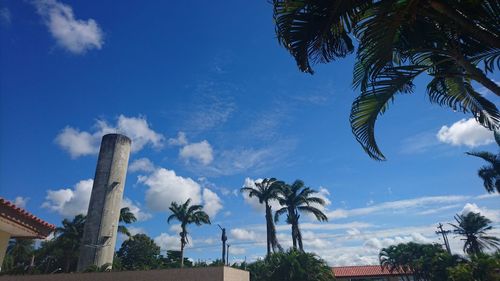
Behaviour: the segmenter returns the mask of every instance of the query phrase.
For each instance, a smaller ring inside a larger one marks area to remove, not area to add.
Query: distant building
[[[30,213],[22,208],[18,207],[9,201],[1,197],[0,198],[0,272],[1,270],[1,266],[3,262],[7,248],[9,239],[14,238],[41,239],[45,238],[54,231],[55,226],[44,221]]]
[[[353,266],[333,267],[332,270],[335,276],[337,281],[407,281],[409,276],[409,280],[414,280],[411,274],[406,274],[394,271],[392,273],[388,270],[378,265],[368,265],[364,266]]]

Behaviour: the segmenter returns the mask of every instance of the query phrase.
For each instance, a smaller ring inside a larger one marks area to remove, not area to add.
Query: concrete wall
[[[79,273],[61,274],[39,275],[34,275],[0,276],[0,281],[87,281],[171,281],[249,281],[249,272],[242,270],[226,267],[208,267],[204,268],[167,269],[163,270],[135,271],[112,272],[96,273]]]
[[[7,248],[10,237],[10,234],[6,232],[0,230],[0,270],[1,272],[1,267],[3,263]]]
[[[131,146],[131,141],[128,137],[118,134],[106,134],[102,139],[89,206],[83,236],[78,264],[78,271],[83,271],[93,264],[99,267],[105,264],[111,264],[114,256],[119,216]]]

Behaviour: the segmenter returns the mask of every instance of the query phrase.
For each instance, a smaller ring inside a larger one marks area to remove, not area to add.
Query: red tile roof
[[[24,226],[36,232],[39,238],[44,238],[50,234],[55,229],[55,225],[49,223],[37,217],[24,209],[17,206],[11,202],[1,197],[0,198],[0,216]]]
[[[395,271],[392,274],[387,268],[383,268],[378,265],[366,265],[364,266],[353,266],[333,267],[332,270],[336,278],[337,277],[346,277],[381,276],[389,276],[393,275],[397,276],[402,274]]]

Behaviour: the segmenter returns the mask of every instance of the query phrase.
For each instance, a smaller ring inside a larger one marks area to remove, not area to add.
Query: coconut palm
[[[297,245],[302,252],[303,248],[301,232],[299,226],[300,213],[312,214],[320,221],[327,221],[328,219],[326,215],[319,209],[315,206],[324,206],[325,202],[322,198],[313,196],[317,191],[305,186],[303,181],[297,179],[292,185],[284,184],[280,185],[278,192],[278,202],[283,207],[276,211],[275,216],[275,221],[277,222],[280,216],[287,213],[286,222],[291,225],[292,231],[292,236],[293,248],[297,250]]]
[[[485,151],[479,152],[467,152],[466,154],[478,157],[488,162],[488,165],[482,166],[478,171],[479,177],[483,179],[485,189],[490,193],[492,193],[496,191],[500,193],[500,152],[496,155],[492,153]],[[500,131],[495,131],[494,134],[496,142],[500,149]]]
[[[273,219],[272,210],[272,205],[271,207],[270,202],[277,199],[277,194],[279,187],[283,182],[279,181],[275,178],[266,178],[261,181],[255,181],[253,186],[246,186],[241,188],[241,192],[247,192],[250,197],[256,197],[259,201],[259,203],[265,205],[266,232],[267,250],[267,255],[271,254],[271,249],[274,253],[277,250],[282,250],[276,236],[276,231]]]
[[[62,248],[64,259],[65,260],[64,269],[65,272],[69,272],[71,268],[75,267],[78,260],[80,246],[80,242],[83,236],[83,232],[86,219],[86,216],[80,214],[74,217],[73,220],[64,219],[62,222],[62,227],[57,227],[55,231],[56,236],[57,245]]]
[[[211,224],[209,217],[203,210],[203,205],[190,205],[191,199],[187,199],[184,203],[180,204],[176,202],[172,202],[169,209],[172,213],[167,219],[168,224],[174,219],[180,221],[181,230],[180,234],[181,248],[180,250],[181,254],[181,269],[184,265],[184,250],[185,246],[189,243],[188,238],[187,226],[194,223],[199,226],[203,224]]]
[[[486,249],[500,249],[500,239],[493,236],[487,235],[487,232],[494,228],[490,225],[492,221],[478,213],[470,212],[466,214],[456,215],[455,218],[457,224],[449,224],[454,227],[453,233],[463,236],[461,240],[465,241],[463,248],[464,252],[470,255],[476,255],[483,252]]]
[[[441,1],[349,0],[326,1],[320,0],[273,0],[277,39],[295,58],[300,69],[305,72],[313,73],[311,64],[328,62],[354,52],[353,36],[359,41],[354,72],[353,85],[361,90],[360,96],[353,102],[350,119],[353,133],[369,156],[378,160],[386,159],[375,142],[374,128],[377,117],[383,113],[398,94],[412,93],[414,89],[413,80],[422,73],[432,76],[426,90],[431,102],[465,112],[471,112],[478,122],[491,129],[499,128],[500,114],[496,106],[473,89],[471,82],[475,80],[499,96],[500,87],[485,75],[499,67],[500,53],[500,22],[498,16],[500,5],[498,1],[486,0],[477,3],[461,2],[445,3]],[[484,66],[484,72],[478,68],[479,64]]]
[[[129,207],[125,207],[120,209],[120,213],[119,220],[120,223],[130,224],[135,222],[138,220],[137,219],[133,213],[131,212]],[[122,224],[118,226],[118,232],[123,234],[130,238],[131,234],[128,229],[125,225]]]

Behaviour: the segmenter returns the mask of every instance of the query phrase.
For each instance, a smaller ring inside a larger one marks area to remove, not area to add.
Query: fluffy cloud
[[[160,235],[154,238],[154,242],[163,250],[178,250],[180,247],[180,239],[178,235],[170,235],[166,233],[161,233]],[[186,245],[190,247],[191,244]]]
[[[153,216],[150,213],[143,211],[138,203],[135,203],[130,199],[126,197],[122,200],[121,204],[121,208],[128,207],[131,213],[133,213],[137,220],[140,221],[144,221],[149,219]]]
[[[197,143],[193,143],[186,145],[181,148],[179,152],[179,156],[186,161],[189,162],[190,159],[193,159],[204,165],[210,164],[213,160],[213,150],[210,144],[205,140]]]
[[[199,184],[190,178],[185,178],[177,175],[174,171],[163,168],[160,168],[151,174],[146,176],[139,176],[138,182],[142,183],[148,187],[146,194],[146,203],[149,208],[155,211],[167,211],[172,202],[184,202],[191,197],[192,204],[198,204],[202,202],[201,193],[201,189]]]
[[[18,196],[11,202],[18,207],[23,208],[25,208],[28,201],[31,198]]]
[[[438,140],[444,143],[450,144],[454,146],[458,146],[463,145],[470,147],[476,147],[482,145],[486,145],[494,142],[494,137],[492,132],[478,124],[474,118],[467,119],[469,120],[463,119],[458,121],[451,125],[450,127],[446,126],[442,126],[437,135]]]
[[[232,238],[239,240],[248,240],[252,241],[257,239],[259,237],[254,231],[250,231],[245,229],[239,228],[234,228],[230,230],[230,235],[231,233]]]
[[[51,211],[56,212],[62,216],[68,218],[72,217],[79,214],[86,214],[88,209],[93,182],[92,178],[78,182],[73,188],[62,189],[56,190],[48,190],[45,199],[45,201],[42,205],[43,208],[47,208]]]
[[[176,138],[169,138],[168,143],[170,145],[179,146],[183,146],[188,144],[188,141],[185,133],[181,131],[182,132],[178,132],[178,134]]]
[[[55,0],[35,0],[34,3],[37,9],[37,11],[42,17],[50,32],[60,46],[75,54],[82,54],[93,49],[101,49],[104,42],[102,30],[94,19],[82,20],[75,18],[72,7]]]
[[[147,158],[140,158],[135,160],[129,165],[128,170],[128,171],[133,172],[151,172],[155,170],[155,167],[153,163]]]
[[[56,137],[55,142],[64,150],[70,153],[71,157],[75,158],[86,155],[96,154],[99,150],[99,146],[102,136],[106,134],[120,132],[132,139],[132,152],[140,151],[144,146],[149,145],[155,148],[160,148],[163,146],[164,136],[152,130],[144,117],[128,117],[120,115],[115,126],[112,126],[104,120],[97,120],[94,126],[95,130],[91,133],[86,131],[79,131],[78,129],[68,126],[63,129]]]
[[[214,192],[207,188],[204,188],[203,191],[204,210],[211,218],[215,217],[218,212],[223,208],[221,200],[218,195]]]
[[[478,207],[478,205],[474,203],[466,203],[464,207],[461,212],[461,214],[465,215],[471,212],[475,213],[479,213],[494,222],[500,222],[500,210],[490,210],[486,208],[482,208]]]

